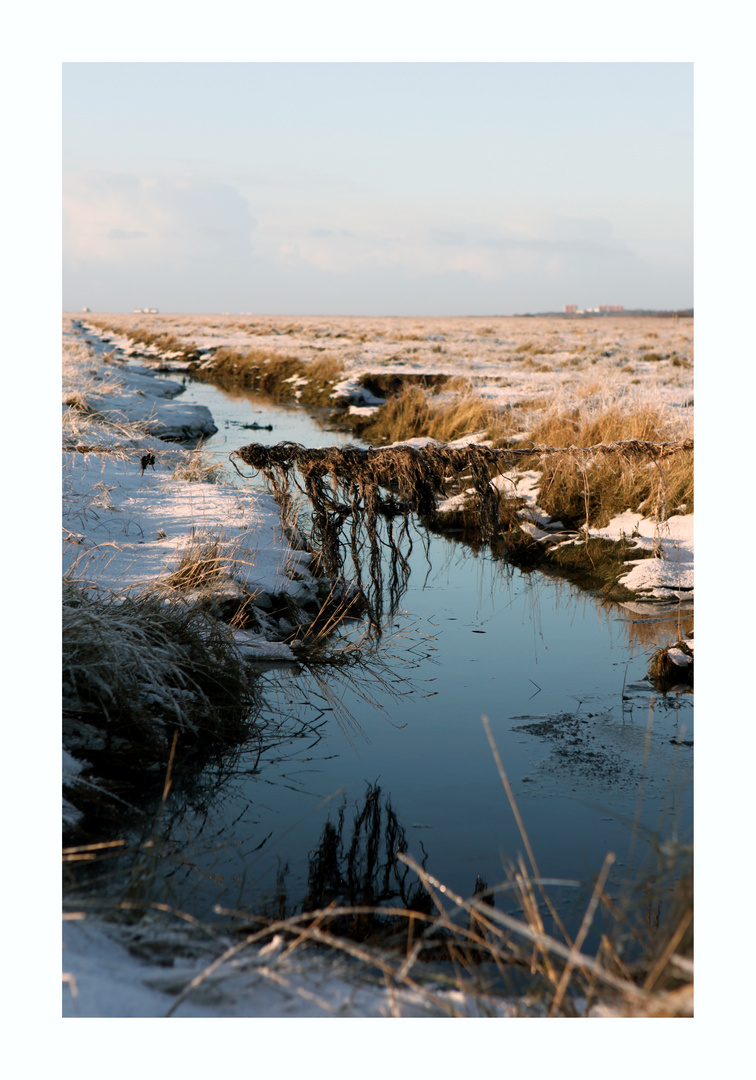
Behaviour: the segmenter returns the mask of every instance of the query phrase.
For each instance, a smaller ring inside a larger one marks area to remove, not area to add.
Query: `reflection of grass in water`
[[[242,742],[196,761],[173,761],[165,777],[155,774],[150,787],[144,785],[137,802],[124,803],[99,782],[96,826],[89,822],[85,836],[98,838],[88,857],[80,856],[75,846],[64,851],[64,891],[66,903],[84,907],[116,909],[125,901],[137,917],[158,904],[188,910],[193,896],[210,885],[231,887],[237,879],[240,902],[245,879],[257,860],[239,856],[239,877],[225,880],[212,867],[236,852],[236,844],[227,838],[228,826],[224,816],[224,805],[242,797],[236,785],[248,783],[247,779],[310,753],[320,740],[325,716],[306,718],[284,710],[273,716],[258,689],[255,708],[248,716],[247,738]],[[262,857],[267,855],[266,835],[257,842]],[[102,812],[109,801],[115,803],[112,814]]]
[[[380,643],[365,642],[365,624],[354,622],[351,636],[349,627],[343,628],[313,653],[300,656],[296,671],[275,670],[266,675],[264,692],[270,707],[276,711],[284,701],[292,715],[332,714],[352,746],[355,737],[366,738],[359,720],[346,703],[350,697],[391,723],[391,704],[417,692],[417,683],[412,673],[424,657],[433,651],[432,636],[421,631],[417,622],[412,622],[409,616],[396,614],[393,628],[387,627]],[[297,690],[298,702],[290,700],[293,686]]]
[[[613,620],[613,625],[618,625],[627,636],[632,651],[655,649],[662,642],[671,641],[679,635],[681,629],[684,635],[693,630],[694,616],[689,607],[679,612],[666,606],[657,615],[654,611],[654,605],[648,605],[648,610],[642,614],[630,611],[618,604],[596,597],[591,599],[600,615]]]
[[[427,1003],[450,1015],[464,1015],[472,1001],[483,1014],[495,1011],[492,975],[501,991],[514,974],[520,1008],[531,1015],[573,1016],[598,1003],[618,1016],[692,1015],[692,852],[673,841],[649,843],[650,862],[632,887],[610,879],[615,856],[608,855],[598,875],[576,932],[565,929],[548,889],[579,884],[543,878],[486,720],[495,760],[520,832],[524,853],[506,862],[506,879],[492,888],[478,877],[472,895],[465,898],[440,882],[407,852],[405,832],[388,799],[381,808],[381,790],[371,784],[347,834],[345,806],[339,809],[336,822],[328,820],[310,860],[309,891],[302,913],[286,917],[237,912],[247,936],[230,946],[177,995],[168,1015],[208,979],[222,978],[225,965],[241,962],[248,949],[253,962],[257,946],[269,943],[276,958],[269,975],[279,983],[303,946],[320,945],[357,960],[366,979],[376,972],[393,991],[412,990]],[[465,995],[455,1001],[441,995],[449,989]],[[394,1001],[394,1015],[401,1015],[400,1001]],[[591,934],[597,943],[587,946]]]
[[[380,786],[369,784],[363,805],[354,816],[350,839],[345,834],[346,799],[339,809],[335,825],[328,817],[315,851],[309,857],[308,891],[301,905],[302,912],[317,911],[331,904],[361,908],[355,914],[334,920],[330,927],[332,932],[346,935],[356,940],[383,939],[396,928],[396,917],[381,915],[379,908],[386,905],[429,914],[432,909],[431,898],[421,884],[409,878],[409,867],[397,862],[397,855],[408,851],[406,832],[399,822],[389,798],[382,799]]]

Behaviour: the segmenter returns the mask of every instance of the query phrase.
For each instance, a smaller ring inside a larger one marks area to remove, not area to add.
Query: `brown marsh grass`
[[[463,382],[452,388],[458,391],[453,397],[430,394],[420,387],[408,386],[398,395],[390,400],[360,428],[361,437],[370,444],[384,445],[417,437],[430,437],[442,442],[450,442],[467,435],[478,434],[494,440],[505,438],[512,430],[507,415],[473,391]]]
[[[217,381],[220,385],[240,383],[276,401],[298,400],[304,404],[319,406],[333,404],[330,396],[333,391],[333,385],[343,377],[343,367],[338,360],[326,357],[311,361],[264,350],[254,350],[244,353],[225,348],[217,350],[211,362],[194,372],[195,377]]]
[[[592,527],[603,527],[617,514],[629,509],[641,511],[648,516],[657,515],[661,521],[683,507],[690,513],[693,508],[693,450],[686,450],[662,460],[616,458],[610,462],[595,457],[582,460],[579,454],[553,455],[543,460],[539,504],[549,515],[575,527],[588,521]],[[537,445],[582,448],[634,439],[655,443],[674,442],[675,435],[658,411],[646,406],[631,410],[615,407],[596,413],[575,408],[566,412],[549,416],[537,423],[530,431],[530,441]]]
[[[86,727],[101,732],[103,752],[131,771],[156,763],[165,764],[173,732],[178,730],[182,744],[208,738],[225,742],[238,735],[249,703],[250,687],[230,629],[213,618],[198,605],[166,601],[154,592],[134,596],[119,594],[70,578],[63,578],[63,728],[73,738]]]

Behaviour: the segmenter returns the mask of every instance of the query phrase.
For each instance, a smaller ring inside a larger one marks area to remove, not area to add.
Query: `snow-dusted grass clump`
[[[174,733],[178,733],[181,744],[208,741],[230,742],[243,731],[243,720],[250,707],[251,686],[230,629],[196,604],[168,602],[155,595],[119,594],[65,578],[63,592],[62,644],[64,743],[85,755],[118,757],[123,768],[134,770],[166,766]]]
[[[694,639],[692,631],[689,636],[680,638],[673,643],[657,650],[652,656],[648,672],[650,680],[665,693],[674,687],[683,686],[692,686],[694,679]]]

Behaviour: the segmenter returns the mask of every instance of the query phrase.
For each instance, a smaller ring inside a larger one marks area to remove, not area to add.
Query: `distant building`
[[[564,306],[564,313],[571,314],[576,314],[578,310],[577,305],[572,304]]]
[[[82,309],[82,312],[85,313],[89,313],[90,311],[89,307],[88,306],[84,306]]]
[[[625,311],[623,305],[600,305],[596,310],[601,313],[613,313]]]

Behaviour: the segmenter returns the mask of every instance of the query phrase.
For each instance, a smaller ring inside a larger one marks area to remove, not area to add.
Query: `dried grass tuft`
[[[215,462],[209,455],[202,453],[201,447],[197,447],[194,451],[186,452],[186,458],[176,466],[173,473],[173,479],[194,483],[215,483],[220,482],[224,468],[223,463]]]
[[[417,437],[430,437],[442,442],[450,442],[471,434],[477,434],[490,440],[501,440],[514,431],[510,416],[487,401],[478,393],[472,390],[463,379],[452,387],[445,387],[456,391],[454,396],[433,394],[418,386],[407,386],[395,397],[389,399],[375,415],[357,426],[361,437],[371,444],[382,445]]]
[[[161,587],[168,590],[175,589],[186,592],[213,587],[222,577],[231,578],[234,560],[229,556],[226,544],[221,534],[200,530],[195,532],[190,542],[178,557],[176,568],[160,580]]]
[[[633,442],[660,445],[675,441],[675,431],[657,410],[645,406],[632,410],[612,408],[596,413],[582,409],[574,409],[545,417],[529,434],[533,442],[565,450],[541,459],[543,470],[538,504],[551,516],[575,527],[587,523],[592,527],[603,527],[617,514],[630,508],[663,521],[683,505],[689,513],[694,502],[692,440],[685,441],[674,454],[652,454],[620,453],[610,458],[580,453],[581,448]]]
[[[88,760],[93,746],[130,772],[166,762],[173,732],[178,730],[181,743],[230,742],[241,735],[252,691],[230,629],[197,605],[166,601],[153,592],[137,596],[119,594],[65,577],[63,583],[63,695],[64,741],[73,745],[77,740],[89,743]]]

